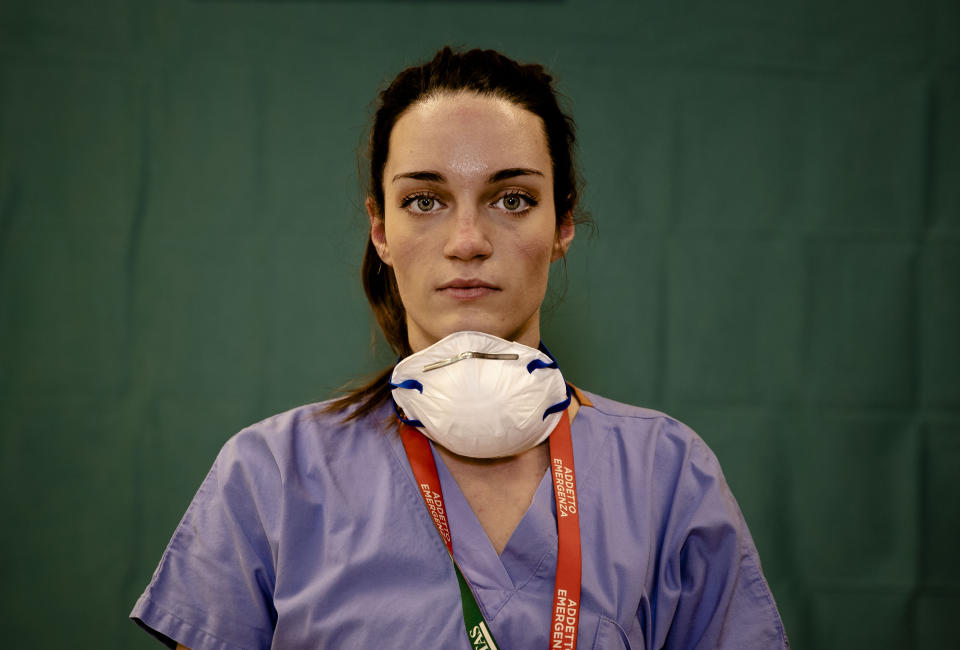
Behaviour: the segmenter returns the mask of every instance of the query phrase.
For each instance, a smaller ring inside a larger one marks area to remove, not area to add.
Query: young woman
[[[549,75],[538,65],[521,65],[493,51],[454,52],[445,47],[429,63],[404,70],[382,94],[370,138],[369,240],[363,266],[363,284],[384,335],[403,360],[370,383],[336,401],[295,409],[243,430],[225,445],[170,542],[152,581],[130,616],[169,645],[197,648],[784,648],[786,638],[747,526],[711,452],[696,434],[663,414],[606,400],[569,386],[540,340],[540,311],[551,263],[563,258],[574,237],[577,201],[573,122],[559,109]]]

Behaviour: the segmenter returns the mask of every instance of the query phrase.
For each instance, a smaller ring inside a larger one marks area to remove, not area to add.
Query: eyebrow
[[[545,175],[538,170],[527,168],[509,168],[507,169],[501,170],[493,174],[488,178],[487,183],[491,184],[514,177],[528,175],[535,175],[543,177]]]
[[[496,172],[486,179],[488,184],[492,184],[515,177],[529,175],[544,176],[544,174],[538,170],[530,168],[508,168]],[[392,180],[394,183],[402,179],[410,179],[422,181],[442,183],[447,180],[441,173],[430,171],[416,171],[395,175]]]

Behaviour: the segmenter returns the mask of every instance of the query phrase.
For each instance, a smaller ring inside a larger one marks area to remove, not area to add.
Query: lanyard
[[[550,632],[549,649],[575,650],[579,615],[581,572],[580,532],[578,516],[572,440],[568,415],[565,410],[558,425],[549,438],[549,449],[557,513],[558,535],[558,557]],[[421,433],[407,424],[400,424],[401,438],[418,485],[436,528],[453,560],[452,539],[443,499],[439,477],[429,443]],[[473,648],[494,650],[498,647],[484,619],[471,590],[454,560],[454,566],[460,588],[466,630]]]

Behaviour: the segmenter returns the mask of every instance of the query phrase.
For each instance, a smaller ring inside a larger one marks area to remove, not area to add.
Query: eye
[[[437,211],[437,210],[444,206],[437,198],[429,194],[420,193],[407,196],[401,200],[400,207],[406,209],[415,214],[425,214]]]
[[[536,206],[538,202],[534,197],[526,193],[514,191],[504,195],[492,205],[508,212],[517,213],[523,213],[531,208]]]

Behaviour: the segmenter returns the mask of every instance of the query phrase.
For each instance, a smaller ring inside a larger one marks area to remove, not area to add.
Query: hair
[[[367,154],[370,164],[366,196],[380,217],[385,214],[383,176],[389,152],[389,141],[393,127],[402,114],[418,102],[443,93],[467,91],[507,100],[540,117],[543,122],[553,173],[553,194],[558,228],[570,219],[576,223],[590,220],[577,214],[580,182],[574,158],[575,123],[561,108],[552,78],[540,64],[520,64],[496,51],[475,49],[462,53],[445,46],[427,63],[406,68],[397,75],[386,89],[380,92],[370,134]],[[402,358],[412,353],[408,338],[405,310],[400,297],[393,269],[382,263],[372,242],[368,238],[361,268],[362,282],[369,303],[387,343]],[[339,412],[356,405],[346,420],[359,418],[374,410],[390,397],[389,379],[392,372],[392,366],[378,373],[367,383],[348,391],[325,407],[326,412]]]

